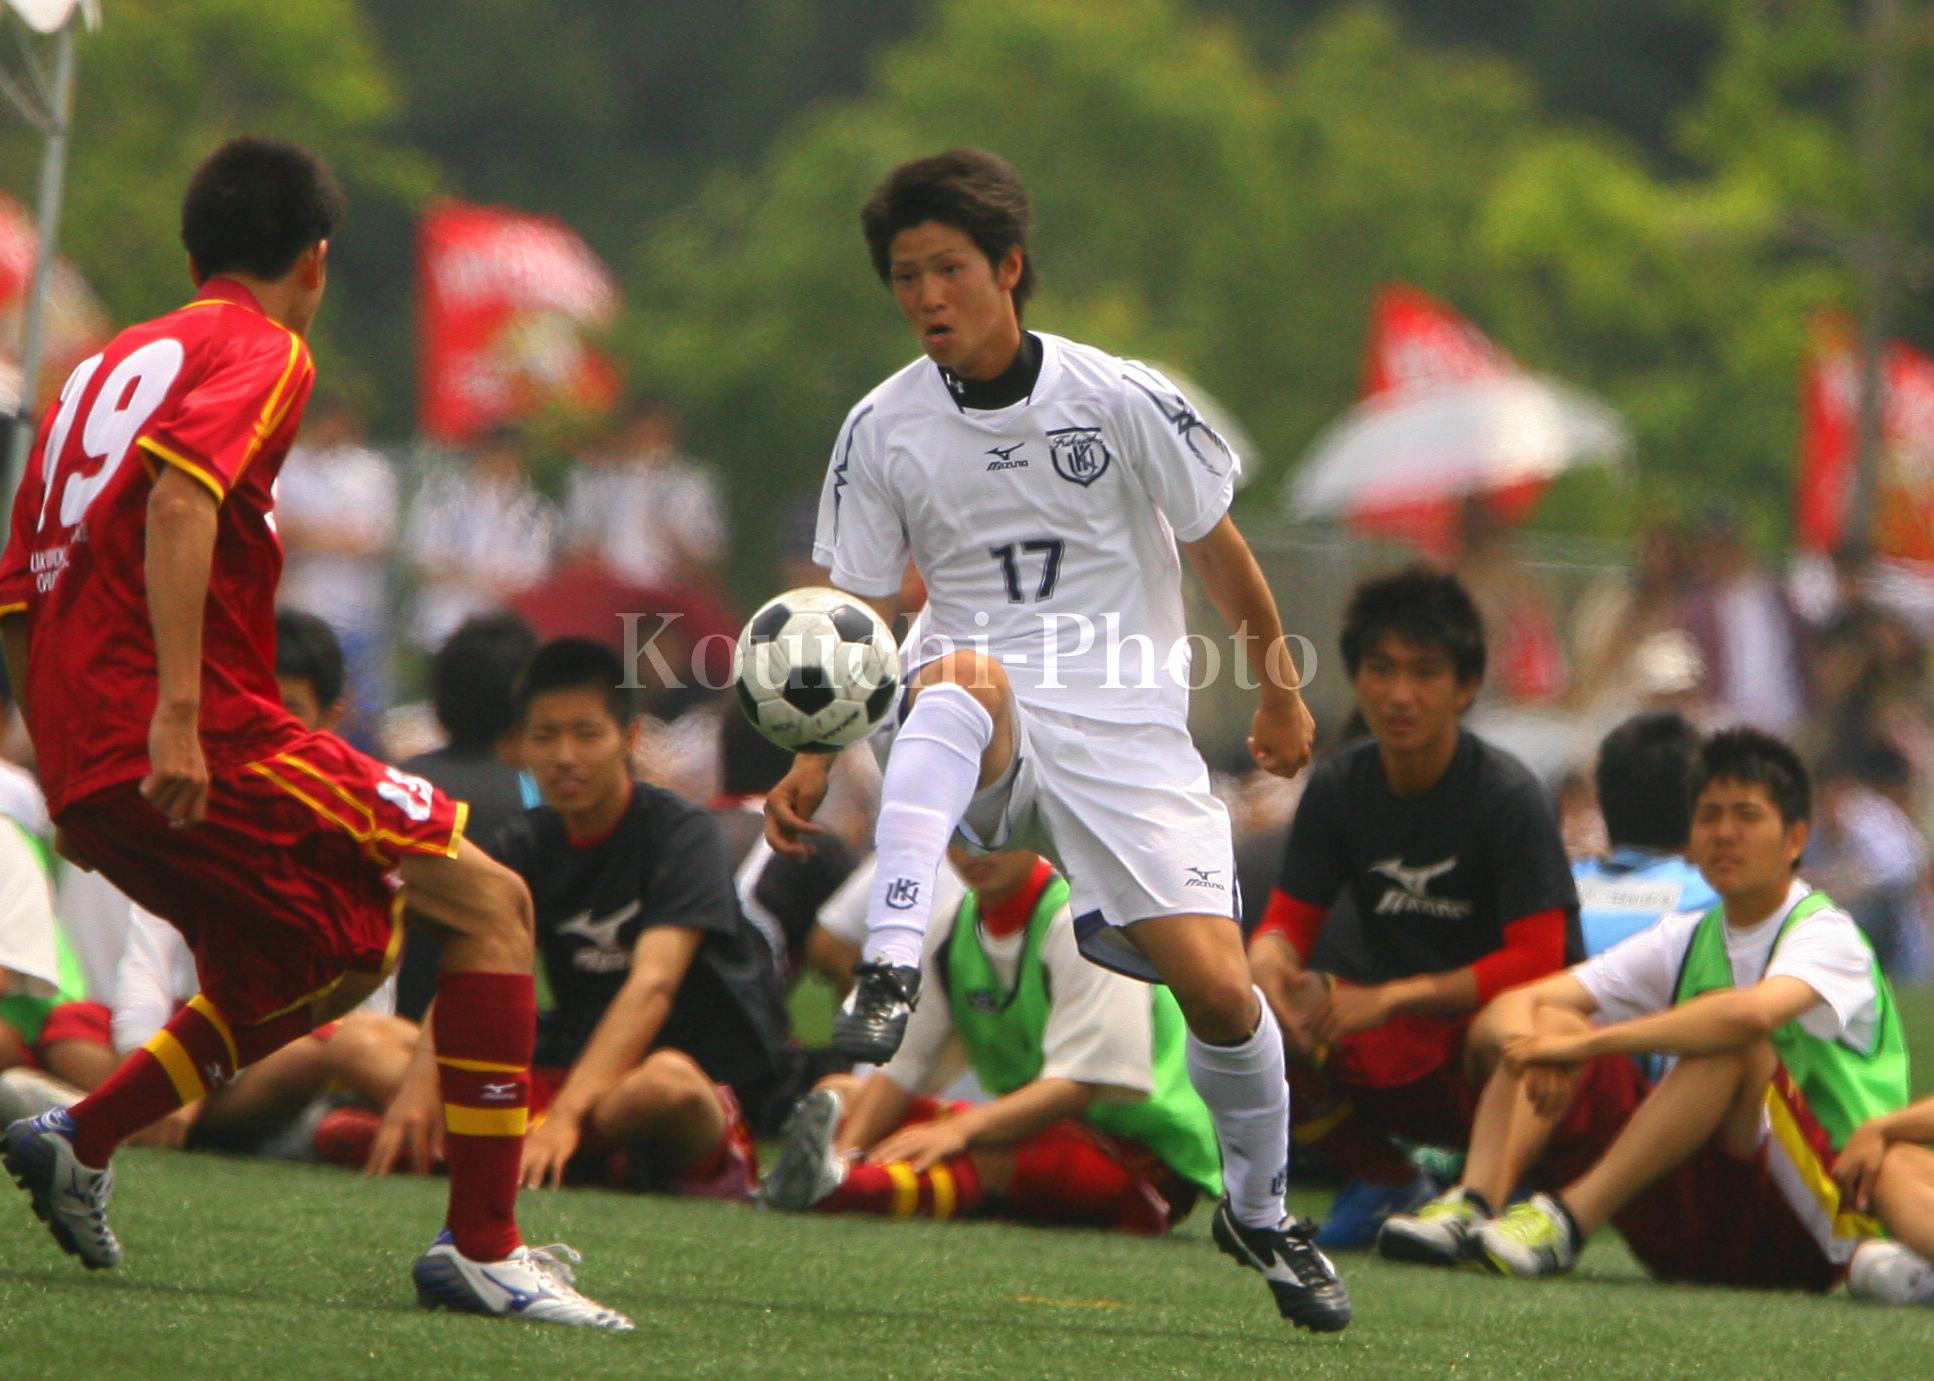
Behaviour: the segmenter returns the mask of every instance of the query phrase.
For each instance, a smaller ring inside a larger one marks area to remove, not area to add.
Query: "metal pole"
[[[76,62],[76,34],[81,21],[78,7],[55,37],[54,66],[46,144],[44,148],[37,211],[37,243],[35,263],[26,308],[20,371],[20,391],[5,474],[0,480],[9,504],[18,484],[34,434],[38,379],[45,351],[45,321],[57,251],[58,224],[63,194]]]
[[[1867,546],[1875,536],[1878,490],[1884,461],[1886,406],[1885,350],[1893,326],[1901,253],[1895,139],[1902,85],[1902,30],[1898,0],[1866,0],[1863,16],[1862,61],[1857,94],[1857,147],[1867,191],[1866,225],[1859,234],[1853,257],[1863,299],[1858,342],[1860,393],[1855,474],[1843,542]]]

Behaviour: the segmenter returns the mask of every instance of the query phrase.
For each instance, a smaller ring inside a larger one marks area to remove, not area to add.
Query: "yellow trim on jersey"
[[[306,1006],[317,1004],[334,992],[348,976],[348,970],[338,974],[322,987],[254,1021],[251,1025],[259,1027]]]
[[[208,1090],[192,1058],[176,1036],[164,1027],[158,1031],[145,1043],[144,1048],[161,1066],[169,1078],[182,1105],[189,1105],[205,1097]]]
[[[404,917],[406,906],[403,890],[399,887],[392,898],[390,911],[391,933],[379,973],[386,980],[394,973],[401,958],[406,931]]]
[[[395,845],[411,852],[453,856],[467,817],[467,805],[460,803],[450,842],[442,844],[417,840],[385,830],[378,824],[372,809],[318,769],[288,752],[272,758],[247,764],[249,768],[290,794],[342,829],[363,846],[373,860],[388,867],[396,862],[381,851],[379,844]],[[361,824],[354,823],[320,800],[300,783],[290,781],[270,768],[269,762],[281,763],[307,774],[332,792],[361,819]]]
[[[228,1022],[203,994],[198,993],[188,1001],[187,1006],[197,1012],[215,1029],[222,1039],[229,1056],[231,1067],[239,1069],[242,1064],[237,1043]]]
[[[1780,1149],[1799,1174],[1805,1188],[1816,1200],[1831,1224],[1835,1237],[1852,1238],[1880,1236],[1885,1231],[1878,1220],[1842,1205],[1839,1187],[1807,1140],[1792,1109],[1775,1084],[1769,1083],[1764,1096],[1771,1132]]]
[[[912,1216],[917,1211],[919,1186],[917,1174],[906,1161],[897,1161],[886,1164],[885,1169],[892,1183],[893,1196],[891,1210],[893,1216],[906,1217]]]
[[[143,436],[136,439],[136,446],[151,452],[165,462],[182,470],[209,488],[219,502],[224,501],[228,493],[216,476],[204,467],[150,437]]]
[[[445,1102],[444,1107],[446,1132],[458,1135],[485,1137],[521,1137],[527,1134],[529,1122],[528,1108],[522,1106],[498,1109],[483,1109]]]
[[[944,1164],[937,1163],[929,1169],[928,1174],[933,1190],[933,1218],[938,1221],[945,1221],[953,1216],[957,1199],[955,1178],[950,1169]]]
[[[0,605],[0,618],[15,613],[24,612],[29,609],[29,604],[25,601]]]
[[[526,1071],[527,1066],[444,1056],[440,1055],[435,1058],[438,1064],[463,1071],[479,1073],[500,1073],[521,1074]]]
[[[238,481],[283,418],[294,399],[294,390],[286,402],[282,402],[282,395],[299,363],[303,362],[305,354],[300,337],[284,328],[289,338],[289,358],[254,427],[254,435],[235,472]]]

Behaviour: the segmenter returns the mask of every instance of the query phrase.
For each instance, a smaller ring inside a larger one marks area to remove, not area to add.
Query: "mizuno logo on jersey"
[[[630,950],[620,944],[619,933],[624,925],[641,911],[641,902],[636,900],[606,916],[596,918],[587,910],[569,918],[557,926],[559,935],[575,935],[589,942],[588,947],[579,949],[571,956],[574,967],[587,972],[602,973],[628,968],[631,961]]]
[[[509,1081],[500,1083],[486,1083],[481,1086],[480,1097],[488,1101],[507,1102],[518,1101],[520,1090],[518,1082]]]
[[[1225,890],[1225,885],[1214,880],[1214,875],[1221,870],[1200,868],[1191,866],[1184,869],[1190,875],[1184,882],[1185,886],[1206,888],[1213,890]]]
[[[1375,907],[1375,914],[1388,915],[1409,913],[1448,919],[1459,919],[1469,915],[1474,908],[1471,901],[1431,896],[1428,889],[1431,882],[1456,868],[1459,857],[1453,856],[1435,863],[1416,866],[1405,866],[1401,855],[1372,864],[1370,870],[1397,883],[1395,888],[1387,888]]]
[[[1023,442],[1006,447],[991,447],[984,453],[996,457],[986,465],[986,471],[1012,470],[1029,467],[1029,461],[1024,457],[1015,459],[1013,454],[1021,449]]]

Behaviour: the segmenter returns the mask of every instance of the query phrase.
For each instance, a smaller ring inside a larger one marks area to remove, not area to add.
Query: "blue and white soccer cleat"
[[[832,1089],[816,1089],[804,1096],[795,1107],[781,1133],[781,1149],[758,1192],[760,1206],[791,1211],[808,1211],[835,1191],[844,1181],[848,1165],[833,1146],[842,1111],[839,1095]]]
[[[1329,1215],[1315,1236],[1315,1245],[1326,1250],[1368,1249],[1377,1239],[1379,1230],[1392,1215],[1411,1213],[1429,1202],[1436,1193],[1437,1185],[1427,1173],[1419,1171],[1411,1181],[1396,1185],[1357,1179],[1348,1181],[1335,1197]]]
[[[584,1296],[574,1288],[573,1266],[582,1260],[578,1253],[561,1243],[539,1248],[520,1246],[502,1261],[476,1262],[460,1253],[447,1228],[413,1267],[412,1274],[421,1307],[624,1332],[635,1329],[631,1319]]]
[[[74,1125],[66,1109],[55,1109],[30,1119],[11,1123],[0,1138],[0,1159],[18,1184],[30,1194],[33,1210],[47,1225],[58,1244],[92,1270],[114,1267],[122,1260],[121,1246],[106,1221],[106,1209],[113,1185],[112,1169],[93,1169],[79,1162],[73,1151]]]

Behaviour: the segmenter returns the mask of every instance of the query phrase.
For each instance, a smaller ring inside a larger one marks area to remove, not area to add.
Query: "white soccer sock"
[[[1266,1001],[1258,991],[1261,1016],[1257,1029],[1244,1043],[1234,1046],[1210,1045],[1190,1032],[1185,1043],[1189,1078],[1212,1115],[1222,1153],[1224,1182],[1236,1220],[1249,1227],[1276,1227],[1285,1217],[1290,1105],[1281,1032]]]
[[[882,783],[882,802],[875,830],[876,871],[868,902],[865,956],[869,961],[917,968],[931,911],[933,886],[949,841],[975,793],[984,753],[993,738],[994,724],[989,712],[965,689],[949,682],[922,688],[891,747]]]

